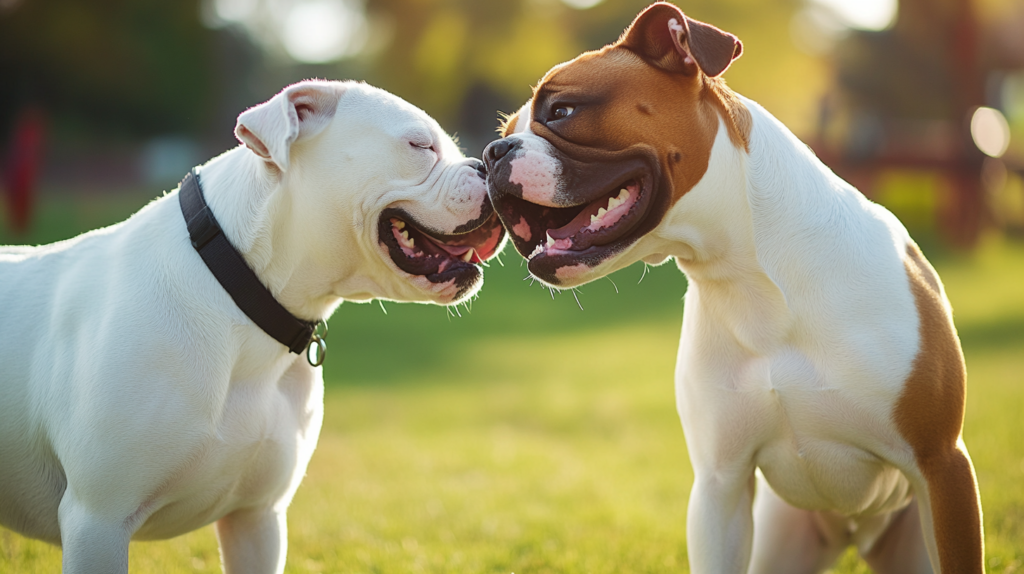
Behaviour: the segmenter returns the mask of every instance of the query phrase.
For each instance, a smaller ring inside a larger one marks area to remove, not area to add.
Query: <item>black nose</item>
[[[486,179],[487,175],[487,169],[486,165],[483,161],[476,159],[476,170],[478,174],[482,179]]]
[[[488,145],[484,152],[484,156],[488,161],[489,163],[498,161],[504,157],[514,148],[516,144],[515,141],[511,142],[507,139],[501,139],[495,141]]]

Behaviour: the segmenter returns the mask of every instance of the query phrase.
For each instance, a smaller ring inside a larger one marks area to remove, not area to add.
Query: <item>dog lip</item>
[[[496,214],[491,209],[483,219],[475,220],[471,230],[456,234],[442,234],[428,228],[403,209],[387,208],[380,214],[378,226],[378,238],[384,249],[398,268],[411,275],[422,276],[434,283],[444,283],[454,279],[460,288],[460,294],[477,281],[482,273],[479,264],[495,256],[503,242],[505,233]],[[397,222],[401,222],[402,231],[411,241],[404,249],[396,236]],[[466,223],[456,229],[469,228]],[[411,255],[405,249],[416,250]]]
[[[571,207],[555,208],[532,203],[517,197],[506,195],[495,200],[496,208],[506,227],[511,230],[510,236],[518,252],[528,259],[532,259],[539,249],[546,250],[553,247],[552,240],[560,245],[554,249],[561,251],[579,252],[613,243],[625,238],[646,219],[650,213],[656,187],[653,183],[654,175],[649,169],[633,169],[623,172],[623,178],[583,192],[578,195],[589,200]],[[625,200],[629,206],[625,212],[620,212],[614,220],[602,225],[594,225],[592,217],[602,217],[611,200],[617,206],[623,204],[617,199],[627,187],[629,194]]]
[[[659,177],[660,170],[646,165],[641,169],[621,171],[622,175],[633,179],[616,181],[616,185],[606,185],[582,191],[577,196],[593,198],[589,203],[569,208],[550,208],[531,203],[509,194],[502,195],[494,200],[496,210],[510,231],[509,235],[517,251],[528,260],[528,268],[534,276],[552,285],[557,285],[562,282],[556,274],[559,269],[582,264],[592,268],[599,265],[610,257],[626,249],[655,227],[667,211],[671,190],[663,187],[668,184]],[[607,226],[595,225],[593,229],[585,219],[598,209],[598,203],[609,201],[614,190],[620,190],[628,187],[628,211],[617,215]],[[493,181],[489,181],[489,192],[497,184]]]

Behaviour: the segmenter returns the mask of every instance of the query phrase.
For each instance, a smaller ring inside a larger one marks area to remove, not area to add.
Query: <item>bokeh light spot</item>
[[[896,17],[897,9],[897,0],[812,0],[817,4],[833,11],[840,21],[850,28],[865,30],[881,30],[890,26]]]
[[[582,10],[589,9],[599,4],[604,0],[562,0],[563,3],[568,6],[575,9]]]
[[[985,154],[994,158],[999,158],[1005,153],[1010,141],[1010,129],[1007,121],[1000,111],[989,107],[979,107],[972,115],[970,124],[971,136],[976,146]]]
[[[214,0],[213,5],[217,17],[224,22],[241,22],[252,16],[257,8],[257,0]]]
[[[358,53],[365,43],[365,17],[360,9],[343,0],[307,0],[293,4],[285,19],[281,39],[287,53],[296,61],[311,63],[320,63],[332,61]]]

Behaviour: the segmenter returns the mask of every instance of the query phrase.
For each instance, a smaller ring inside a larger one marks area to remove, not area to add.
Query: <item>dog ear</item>
[[[712,77],[720,76],[742,52],[742,44],[737,37],[708,24],[686,17],[679,8],[669,3],[658,2],[645,9],[623,33],[618,44],[629,49],[654,66],[673,72],[694,75],[698,69],[706,75]]]
[[[287,87],[268,101],[251,108],[239,115],[235,130],[236,138],[257,155],[274,164],[283,172],[288,170],[290,148],[296,141],[316,134],[326,127],[335,114],[339,100],[344,91],[343,84],[313,81],[305,81]]]

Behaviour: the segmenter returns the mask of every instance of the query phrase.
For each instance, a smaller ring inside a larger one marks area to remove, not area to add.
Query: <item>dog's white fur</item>
[[[191,246],[176,191],[154,201],[125,222],[48,246],[0,248],[0,524],[26,535],[62,545],[65,573],[127,572],[128,540],[169,538],[215,522],[225,572],[282,572],[286,547],[286,510],[313,454],[322,420],[323,374],[262,331],[240,311]],[[454,303],[455,291],[399,271],[377,239],[377,219],[383,208],[396,205],[437,230],[448,231],[478,217],[487,192],[475,166],[427,114],[382,90],[352,82],[302,82],[240,115],[236,133],[245,144],[212,160],[198,170],[207,200],[229,239],[283,305],[299,318],[327,318],[342,300],[386,299]]]
[[[582,264],[559,268],[557,288],[580,285],[641,260],[656,265],[673,258],[689,280],[675,376],[677,403],[695,476],[687,519],[689,559],[693,573],[776,573],[825,571],[848,545],[855,545],[879,572],[908,573],[940,571],[927,486],[912,448],[897,430],[892,414],[920,348],[919,319],[904,262],[912,240],[900,221],[826,168],[801,141],[756,102],[739,97],[753,117],[748,151],[737,147],[721,120],[704,178],[674,204],[656,229],[594,267]],[[519,110],[513,138],[536,155],[551,153],[552,146],[530,130],[531,100]],[[883,536],[900,544],[898,549],[877,544]],[[530,167],[559,164],[547,156]],[[547,176],[561,186],[557,169]],[[968,451],[960,439],[958,446],[965,459]]]

